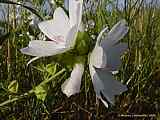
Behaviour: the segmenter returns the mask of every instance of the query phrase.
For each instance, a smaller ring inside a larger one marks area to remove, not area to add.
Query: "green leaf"
[[[52,75],[56,73],[57,65],[58,64],[48,64],[46,67],[46,69],[50,76],[51,75]]]
[[[8,90],[13,93],[17,93],[18,92],[18,88],[19,86],[18,81],[15,80],[11,82],[8,87]]]
[[[38,99],[44,101],[45,101],[47,94],[48,88],[46,84],[44,85],[40,85],[42,84],[38,85],[39,86],[35,87],[34,92],[37,98]]]

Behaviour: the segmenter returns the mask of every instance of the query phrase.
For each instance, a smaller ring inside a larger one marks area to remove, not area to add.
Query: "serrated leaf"
[[[47,87],[46,85],[39,85],[36,87],[35,88],[34,92],[37,98],[38,99],[44,101],[45,101],[47,94],[47,90],[48,92]]]
[[[17,93],[18,92],[18,88],[19,86],[18,81],[15,80],[11,82],[8,87],[8,91],[12,92],[13,93]]]
[[[48,64],[46,67],[47,72],[51,75],[55,74],[57,69],[57,64]]]

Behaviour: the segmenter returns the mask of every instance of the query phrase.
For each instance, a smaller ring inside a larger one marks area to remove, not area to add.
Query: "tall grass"
[[[92,7],[92,11],[88,11],[84,13],[83,18],[84,26],[87,27],[87,34],[91,35],[90,42],[94,43],[89,48],[92,49],[97,36],[101,29],[108,25],[110,29],[118,20],[125,18],[127,21],[130,29],[128,35],[122,40],[128,43],[128,49],[122,57],[122,64],[117,75],[114,77],[116,78],[128,86],[128,91],[119,96],[116,97],[116,102],[115,106],[111,106],[107,110],[102,103],[97,101],[90,78],[90,77],[87,67],[83,76],[81,91],[80,94],[75,95],[68,98],[61,92],[61,85],[70,75],[72,68],[60,62],[56,62],[55,57],[49,57],[40,59],[27,66],[27,62],[32,58],[20,53],[19,49],[25,47],[31,39],[30,34],[36,39],[40,38],[41,34],[37,28],[29,26],[30,21],[29,16],[35,14],[45,19],[51,18],[51,16],[45,17],[45,13],[39,12],[42,1],[34,0],[33,3],[36,7],[36,11],[32,9],[28,8],[27,9],[22,6],[21,18],[19,22],[16,18],[16,4],[7,4],[10,12],[7,12],[7,21],[1,22],[0,26],[5,27],[5,33],[0,35],[0,41],[2,48],[0,49],[0,119],[34,119],[96,119],[120,119],[117,115],[124,114],[156,114],[157,116],[160,109],[160,75],[160,67],[159,69],[160,61],[159,43],[160,41],[160,8],[151,4],[146,5],[144,0],[125,0],[125,5],[123,10],[120,10],[113,1],[106,0],[102,1],[93,1]],[[113,2],[112,11],[106,11],[105,5]],[[64,2],[60,1],[56,1],[56,6],[62,6]],[[94,27],[90,26],[89,21],[94,21],[95,25]],[[60,71],[64,73],[59,76],[55,77]],[[98,8],[93,13],[93,9]],[[5,102],[8,104],[1,104]]]

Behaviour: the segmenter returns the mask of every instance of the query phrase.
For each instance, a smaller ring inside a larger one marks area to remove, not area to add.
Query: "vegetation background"
[[[77,94],[68,98],[61,92],[61,84],[69,77],[71,70],[68,66],[60,63],[53,57],[42,58],[32,63],[28,67],[26,64],[31,58],[31,56],[24,55],[20,53],[20,49],[27,46],[30,40],[35,39],[42,38],[42,34],[36,25],[38,21],[46,20],[52,18],[53,12],[56,7],[61,6],[66,10],[63,4],[63,0],[55,0],[55,3],[51,2],[49,10],[42,7],[46,4],[43,0],[34,0],[30,1],[16,0],[9,1],[5,0],[0,0],[0,11],[5,6],[8,10],[2,13],[5,20],[0,19],[0,120],[46,120],[50,119],[57,120],[66,119],[81,120],[93,120],[95,119],[100,120],[104,119],[105,120],[133,119],[137,120],[142,119],[142,120],[155,119],[160,120],[160,53],[160,7],[159,0],[152,0],[146,3],[147,0],[124,0],[124,4],[120,7],[118,3],[121,0],[84,0],[84,7],[83,22],[88,35],[91,36],[90,41],[94,44],[97,36],[101,29],[108,25],[110,29],[117,21],[125,18],[128,23],[130,29],[128,35],[122,40],[128,43],[128,49],[122,57],[122,64],[117,75],[115,76],[117,80],[119,80],[128,86],[128,91],[119,96],[116,96],[116,102],[114,106],[109,106],[108,110],[96,97],[90,78],[88,70],[86,69],[82,82],[80,94]],[[119,116],[123,114],[155,114],[156,116],[125,118]],[[62,71],[64,67],[66,70]],[[59,72],[65,72],[62,74]]]

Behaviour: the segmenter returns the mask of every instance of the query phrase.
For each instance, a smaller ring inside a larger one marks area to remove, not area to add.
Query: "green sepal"
[[[89,50],[90,38],[88,34],[86,33],[88,32],[78,32],[76,43],[75,48],[76,52],[77,50],[78,55],[83,55],[88,54]]]
[[[54,61],[57,62],[62,65],[68,68],[69,69],[73,69],[71,68],[75,65],[74,64],[83,62],[84,64],[87,54],[88,56],[89,48],[89,44],[90,40],[89,42],[90,38],[89,35],[85,32],[78,32],[75,46],[74,48],[69,50],[70,51],[67,51],[64,53],[53,56]]]
[[[17,93],[18,92],[18,88],[19,86],[18,81],[14,80],[8,85],[8,91],[12,93]]]

